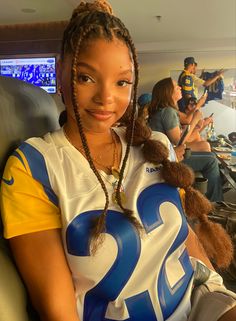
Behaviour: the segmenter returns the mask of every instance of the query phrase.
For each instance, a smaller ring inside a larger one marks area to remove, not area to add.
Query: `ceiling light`
[[[158,22],[161,22],[162,16],[161,15],[158,15],[154,17],[156,18]]]

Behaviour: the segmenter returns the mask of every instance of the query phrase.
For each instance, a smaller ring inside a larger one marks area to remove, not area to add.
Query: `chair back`
[[[0,181],[2,176],[5,164],[8,157],[17,146],[27,138],[35,136],[41,136],[50,131],[56,130],[59,126],[58,120],[59,114],[57,106],[53,98],[47,92],[40,88],[19,80],[12,78],[0,76],[0,171]],[[6,241],[3,237],[1,222],[1,215],[0,218],[0,277],[1,281],[0,288],[0,321],[33,321],[40,320],[29,302],[27,293],[21,279],[13,262],[11,254]]]
[[[15,149],[21,142],[30,137],[43,135],[49,131],[53,131],[59,127],[58,119],[59,117],[57,106],[54,100],[45,90],[20,80],[8,77],[4,77],[0,76],[0,123],[1,121],[0,130],[0,175],[2,173],[6,160],[13,149]]]

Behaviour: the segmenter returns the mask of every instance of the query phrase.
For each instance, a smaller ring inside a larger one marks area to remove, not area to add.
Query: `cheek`
[[[124,96],[125,97],[120,97],[119,102],[119,111],[122,113],[124,113],[130,104],[131,98],[131,91],[129,94]]]
[[[129,104],[131,100],[132,96],[132,90],[134,89],[130,88],[127,88],[126,92],[122,95],[124,101]]]

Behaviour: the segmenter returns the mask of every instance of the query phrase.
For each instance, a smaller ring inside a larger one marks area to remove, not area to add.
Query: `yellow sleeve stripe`
[[[192,91],[193,89],[193,87],[191,86],[182,86],[182,89],[186,91]]]

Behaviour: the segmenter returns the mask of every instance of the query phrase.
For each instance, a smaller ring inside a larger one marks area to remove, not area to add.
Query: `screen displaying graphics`
[[[37,58],[18,58],[4,59],[0,59],[0,75],[3,76],[11,77],[19,79],[40,87],[49,93],[56,93],[56,57],[39,57]]]

